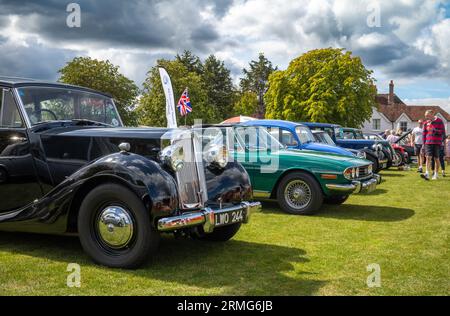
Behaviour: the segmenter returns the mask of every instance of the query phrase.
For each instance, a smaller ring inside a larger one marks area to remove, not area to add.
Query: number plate
[[[239,210],[237,211],[233,211],[216,214],[215,215],[215,226],[217,227],[229,225],[236,223],[239,223],[244,221],[245,211],[243,210]]]

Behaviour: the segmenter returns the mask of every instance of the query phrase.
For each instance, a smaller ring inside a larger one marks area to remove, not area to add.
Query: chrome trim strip
[[[195,160],[195,165],[198,178],[199,189],[200,189],[199,193],[199,197],[202,208],[208,200],[208,191],[206,183],[205,168],[203,161],[203,156],[201,140],[195,132],[191,132],[191,137],[193,145],[194,154]]]
[[[352,192],[356,190],[357,188],[358,187],[354,184],[326,184],[327,189],[334,191],[345,192]]]

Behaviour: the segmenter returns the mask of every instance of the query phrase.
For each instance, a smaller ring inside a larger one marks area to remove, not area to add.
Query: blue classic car
[[[389,142],[382,140],[377,140],[357,139],[356,137],[344,132],[344,128],[341,126],[336,124],[322,123],[314,123],[304,122],[303,125],[308,127],[313,131],[318,130],[327,132],[330,136],[337,146],[352,150],[361,150],[365,152],[367,159],[372,161],[374,165],[373,169],[377,172],[383,169],[389,168],[393,165],[395,165],[398,158],[395,152]]]
[[[306,126],[298,123],[288,121],[276,120],[254,120],[252,121],[245,122],[245,126],[258,126],[266,128],[270,134],[280,141],[285,146],[289,149],[295,149],[317,151],[348,156],[354,157],[365,158],[364,152],[352,151],[336,146],[324,144],[316,141],[316,140],[310,129]]]

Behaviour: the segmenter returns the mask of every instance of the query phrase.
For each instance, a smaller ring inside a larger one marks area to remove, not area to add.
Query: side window
[[[4,89],[0,89],[0,128],[19,128],[24,127],[24,125],[13,97],[12,92]]]
[[[295,137],[292,132],[285,130],[281,130],[281,136],[280,140],[282,144],[286,146],[293,147],[298,146],[298,142],[296,141]]]

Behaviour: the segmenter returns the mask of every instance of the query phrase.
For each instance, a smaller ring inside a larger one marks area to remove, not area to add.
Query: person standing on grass
[[[440,148],[439,159],[440,164],[442,172],[442,176],[444,177],[446,176],[445,171],[446,167],[445,166],[445,155],[446,137],[445,133],[443,133],[442,138],[442,143]],[[435,167],[435,162],[433,159],[432,168],[433,170]]]
[[[440,161],[439,160],[440,152],[442,141],[442,136],[445,132],[445,127],[443,122],[439,117],[435,116],[433,110],[429,110],[424,114],[427,120],[424,125],[423,130],[423,139],[425,148],[426,164],[426,173],[420,176],[426,180],[430,180],[430,170],[432,166],[432,160],[435,160],[435,165],[432,180],[438,180],[438,174]]]
[[[419,120],[419,126],[414,128],[412,132],[411,146],[413,147],[415,151],[415,155],[418,156],[418,172],[422,173],[423,171],[424,156],[423,153],[423,122],[422,120]]]
[[[442,170],[442,174],[444,178],[446,175],[445,158],[446,140],[445,130],[444,130],[440,152],[440,161]]]
[[[447,137],[446,141],[445,152],[446,153],[445,156],[445,160],[446,160],[448,165],[450,166],[450,133]]]

